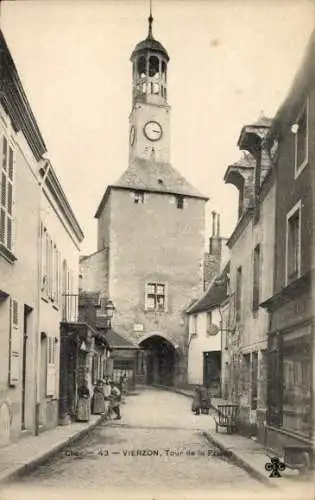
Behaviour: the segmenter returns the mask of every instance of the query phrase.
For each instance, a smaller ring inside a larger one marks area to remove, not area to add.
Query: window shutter
[[[164,288],[164,292],[165,296],[164,301],[164,312],[167,313],[168,311],[168,284],[165,283]]]
[[[54,269],[53,260],[53,244],[51,238],[49,238],[49,298],[52,299],[53,299],[53,283],[54,277],[53,273]]]
[[[47,356],[47,376],[46,381],[47,379],[46,394],[48,396],[54,396],[55,394],[56,380],[56,376],[55,353],[55,339],[52,337],[48,337],[47,348],[48,349]]]
[[[56,282],[57,280],[56,287],[56,300],[58,305],[60,305],[61,299],[61,258],[60,253],[57,248],[56,253],[56,267],[57,265],[56,272]]]
[[[41,224],[41,257],[42,261],[41,270],[41,292],[44,293],[45,291],[45,284],[47,280],[46,257],[46,232],[44,227],[42,223]]]
[[[18,303],[15,299],[11,299],[10,308],[10,328],[9,351],[9,386],[15,386],[18,384],[20,376],[20,345],[19,326],[18,307]]]
[[[56,245],[53,245],[52,254],[52,297],[53,301],[57,304],[59,303],[59,253],[57,249]]]

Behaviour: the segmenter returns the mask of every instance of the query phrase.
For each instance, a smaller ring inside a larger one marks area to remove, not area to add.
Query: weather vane
[[[152,10],[152,0],[150,0],[150,4],[149,2],[150,8],[150,14],[148,19],[149,23],[149,28],[148,37],[151,38],[153,37],[152,32],[152,25],[153,21]]]

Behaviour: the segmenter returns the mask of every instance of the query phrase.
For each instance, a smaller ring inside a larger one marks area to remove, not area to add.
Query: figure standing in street
[[[209,395],[208,390],[206,387],[202,386],[200,388],[200,405],[201,413],[204,414],[209,414],[210,403],[210,399]]]
[[[98,380],[94,389],[94,392],[92,400],[92,413],[97,415],[104,414],[105,412],[105,400],[102,380]]]
[[[192,404],[192,412],[196,414],[196,415],[200,415],[201,402],[201,398],[200,387],[198,384],[195,388],[195,393]]]
[[[120,410],[120,404],[121,394],[119,390],[114,383],[115,382],[111,382],[111,386],[110,401],[110,411],[116,414],[116,420],[121,419]]]
[[[90,419],[90,393],[87,382],[85,379],[80,386],[78,388],[78,400],[76,414],[76,419],[77,421],[88,422]]]
[[[105,412],[107,416],[109,416],[110,410],[110,401],[111,387],[109,375],[108,377],[107,375],[103,381],[103,390],[105,405]]]
[[[128,383],[126,374],[125,374],[121,376],[120,381],[121,402],[122,403],[124,404],[126,399],[127,393],[127,387]]]

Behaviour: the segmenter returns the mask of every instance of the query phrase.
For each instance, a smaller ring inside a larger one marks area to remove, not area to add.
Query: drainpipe
[[[40,349],[41,345],[40,338],[40,315],[41,293],[42,252],[41,231],[41,216],[42,200],[43,188],[50,169],[50,161],[43,159],[45,161],[44,166],[45,172],[43,178],[38,181],[39,191],[39,200],[37,241],[38,261],[37,272],[37,317],[35,331],[35,351],[37,354],[35,365],[35,436],[39,436],[39,424],[40,402],[40,360],[41,354]]]

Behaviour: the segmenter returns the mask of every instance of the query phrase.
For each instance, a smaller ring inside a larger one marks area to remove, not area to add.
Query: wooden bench
[[[236,428],[238,416],[239,409],[238,405],[234,404],[222,404],[217,406],[217,412],[218,414],[217,419],[215,416],[216,429],[217,433],[219,427],[225,427],[228,433],[232,433]]]

